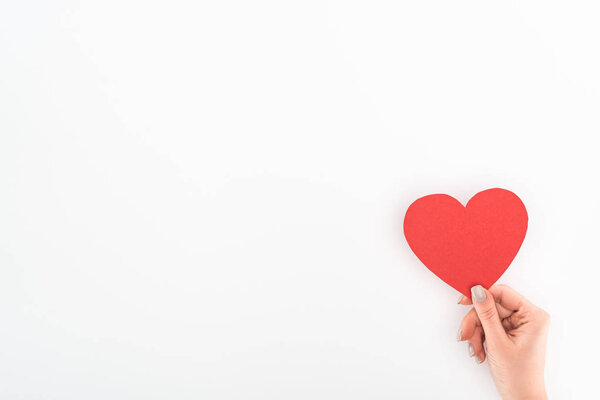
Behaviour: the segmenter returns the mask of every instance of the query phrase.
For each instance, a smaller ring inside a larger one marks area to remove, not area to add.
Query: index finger
[[[496,303],[498,303],[505,308],[509,310],[516,311],[522,308],[527,301],[523,296],[510,287],[503,284],[492,286],[489,290],[494,297]]]

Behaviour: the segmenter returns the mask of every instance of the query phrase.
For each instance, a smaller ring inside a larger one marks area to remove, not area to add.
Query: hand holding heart
[[[480,363],[487,357],[490,371],[499,393],[503,399],[547,399],[544,381],[544,372],[547,335],[550,319],[547,313],[534,305],[513,289],[505,285],[496,285],[487,290],[479,286],[473,287],[473,302],[464,296],[458,303],[466,305],[473,304],[474,306],[466,315],[461,322],[457,340],[468,341],[469,354]]]
[[[475,305],[464,318],[458,332],[458,341],[468,341],[469,354],[481,364],[487,357],[491,373],[498,390],[503,399],[547,399],[544,382],[544,368],[549,316],[511,288],[503,285],[492,286],[509,266],[516,255],[523,241],[527,230],[528,218],[524,204],[514,193],[503,189],[489,189],[476,194],[464,207],[452,197],[442,194],[438,194],[422,197],[410,205],[404,218],[404,233],[410,247],[423,264],[442,280],[463,294],[459,304]]]

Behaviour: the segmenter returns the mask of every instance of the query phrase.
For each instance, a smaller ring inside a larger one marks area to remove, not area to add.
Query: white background
[[[552,399],[589,399],[597,396],[598,316],[599,171],[597,138],[600,126],[600,10],[597,1],[126,1],[5,1],[0,4],[0,399],[496,399],[487,364],[477,366],[454,336],[466,309],[455,304],[457,294],[422,266],[403,240],[401,219],[410,202],[423,195],[442,192],[465,202],[480,190],[499,186],[517,192],[529,209],[530,225],[522,250],[502,279],[552,314],[546,382]]]

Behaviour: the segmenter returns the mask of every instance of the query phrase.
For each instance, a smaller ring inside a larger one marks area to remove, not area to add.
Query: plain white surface
[[[552,399],[591,398],[597,394],[599,241],[598,143],[600,98],[599,7],[596,1],[294,1],[118,1],[3,1],[0,7],[0,393],[2,399],[479,399],[497,396],[486,365],[477,366],[454,336],[466,308],[455,305],[457,294],[422,266],[405,243],[401,229],[404,210],[416,197],[442,191],[465,203],[475,192],[495,186],[516,191],[528,208],[531,223],[523,247],[501,282],[510,284],[553,315],[546,374]]]

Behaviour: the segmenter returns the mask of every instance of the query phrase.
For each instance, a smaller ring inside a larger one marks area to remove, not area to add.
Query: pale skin
[[[487,358],[491,374],[500,395],[504,400],[530,400],[547,399],[544,381],[544,371],[547,336],[550,320],[549,314],[534,305],[513,289],[505,285],[496,285],[487,290],[480,286],[476,286],[471,289],[473,302],[465,296],[458,300],[461,305],[474,305],[461,322],[457,337],[458,341],[467,341],[469,353],[480,364]]]

